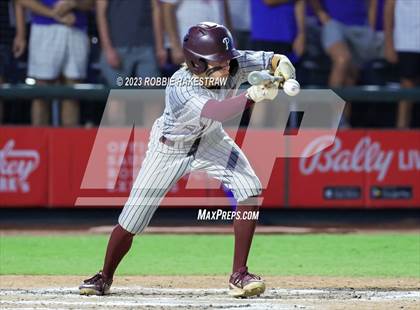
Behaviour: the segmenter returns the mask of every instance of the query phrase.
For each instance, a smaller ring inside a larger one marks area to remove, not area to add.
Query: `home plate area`
[[[416,309],[420,302],[420,291],[416,290],[403,291],[397,290],[312,289],[270,289],[260,297],[245,299],[235,299],[227,295],[227,289],[187,289],[165,288],[148,288],[136,286],[128,287],[113,287],[111,296],[79,296],[77,288],[31,289],[4,289],[0,291],[0,309],[7,309],[152,309],[338,309]]]

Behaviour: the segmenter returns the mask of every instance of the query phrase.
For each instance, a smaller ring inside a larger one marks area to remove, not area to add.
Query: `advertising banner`
[[[420,131],[374,130],[347,130],[339,132],[332,145],[310,157],[286,158],[273,157],[279,132],[264,130],[248,130],[246,134],[251,146],[243,150],[263,185],[262,206],[278,208],[289,207],[317,208],[342,207],[349,208],[420,207]],[[95,207],[106,207],[121,208],[127,199],[146,153],[150,130],[141,128],[102,128],[101,134],[95,129],[36,128],[19,127],[0,127],[0,206]],[[171,188],[162,203],[162,207],[233,206],[235,202],[228,190],[221,187],[219,182],[200,172],[194,172],[183,178]],[[331,137],[320,135],[299,148],[305,153],[310,153],[331,142]],[[238,132],[228,132],[240,146],[245,134],[243,130]],[[295,145],[281,146],[286,150]]]
[[[334,141],[333,145],[309,158],[290,159],[290,177],[289,198],[288,202],[291,207],[384,207],[420,207],[419,183],[420,177],[420,136],[418,131],[347,130],[339,132]],[[307,147],[314,148],[323,143],[322,138],[311,142]]]
[[[0,206],[4,207],[11,206],[19,206],[26,207],[47,205],[48,199],[48,188],[47,184],[49,159],[48,154],[49,143],[48,138],[48,129],[38,128],[32,128],[2,127],[0,129]]]

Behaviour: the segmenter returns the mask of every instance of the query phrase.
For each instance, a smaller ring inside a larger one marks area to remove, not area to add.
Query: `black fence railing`
[[[107,99],[110,89],[104,85],[94,84],[77,84],[73,86],[31,86],[24,84],[4,84],[0,86],[0,99],[8,100],[19,99],[31,99],[35,98],[58,99],[71,98],[79,100],[94,101],[101,101]],[[356,102],[385,102],[394,103],[400,100],[404,99],[415,102],[420,102],[420,88],[404,89],[392,87],[378,86],[358,86],[352,87],[337,88],[333,89],[340,97],[347,101]]]

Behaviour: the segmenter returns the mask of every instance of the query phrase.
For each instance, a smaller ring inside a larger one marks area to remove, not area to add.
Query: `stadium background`
[[[28,52],[14,59],[10,51],[6,61],[1,63],[4,74],[0,88],[0,103],[3,112],[0,127],[0,153],[1,271],[3,296],[9,296],[8,289],[25,286],[23,278],[8,278],[8,275],[48,274],[63,275],[80,275],[93,272],[92,265],[101,265],[99,254],[90,264],[79,269],[70,267],[66,272],[59,268],[54,272],[37,272],[38,265],[27,261],[17,268],[4,268],[12,261],[21,262],[18,247],[40,248],[40,261],[62,263],[66,258],[52,254],[57,249],[47,250],[48,237],[62,236],[59,242],[72,244],[65,237],[84,234],[89,238],[104,238],[94,248],[100,253],[104,250],[105,234],[116,221],[120,208],[113,203],[99,205],[90,202],[75,205],[77,198],[102,197],[116,197],[122,202],[127,195],[133,176],[133,141],[113,140],[117,147],[103,150],[109,162],[103,168],[104,177],[117,177],[114,189],[89,190],[80,188],[81,183],[110,89],[119,87],[107,84],[102,75],[99,63],[101,48],[94,12],[88,12],[89,59],[85,84],[44,86],[33,85],[35,81],[27,76]],[[306,234],[331,233],[330,237],[343,236],[334,234],[385,233],[385,249],[396,242],[388,233],[408,238],[396,260],[408,259],[412,269],[405,274],[372,272],[371,278],[366,279],[368,287],[379,287],[379,291],[394,287],[401,290],[418,290],[420,274],[419,254],[420,162],[420,88],[402,89],[399,83],[398,67],[381,58],[376,58],[364,64],[357,85],[337,87],[333,90],[352,105],[352,114],[338,133],[336,141],[341,141],[341,149],[332,155],[335,164],[323,170],[320,163],[310,174],[301,170],[301,159],[278,158],[265,195],[258,231],[268,234]],[[151,238],[157,233],[169,233],[168,238],[179,236],[170,233],[229,233],[229,221],[196,221],[198,205],[160,207],[153,220],[146,237]],[[331,61],[325,53],[313,52],[309,50],[295,62],[298,80],[303,88],[327,88]],[[231,210],[230,196],[221,189],[185,190],[185,178],[170,192],[169,197],[202,196],[210,198],[226,196],[224,209]],[[31,126],[31,100],[40,97],[48,99],[51,105],[50,125],[45,126]],[[66,127],[60,125],[60,101],[66,98],[77,99],[80,105],[80,117],[76,126]],[[294,288],[307,288],[311,280],[299,282],[299,273],[290,266],[290,271],[266,269],[274,276],[290,276],[289,281],[284,278],[272,280],[277,287]],[[150,274],[132,263],[126,263],[121,275],[182,275],[188,273],[171,265],[165,270],[151,268]],[[2,1],[0,9],[2,46],[11,46],[15,29],[4,21],[10,18],[9,1]],[[411,115],[411,123],[405,128],[396,128],[396,113],[399,100],[408,100],[415,103]],[[360,169],[342,161],[343,156],[356,157],[357,148],[368,147],[378,152],[373,158],[365,158]],[[140,129],[140,146],[134,155],[140,157],[144,154],[150,120],[157,115],[155,111],[144,117],[144,126]],[[325,277],[346,275],[349,285],[364,290],[365,286],[358,284],[361,270],[346,273],[343,266]],[[214,261],[215,267],[191,273],[201,275],[228,273]],[[80,277],[57,281],[60,287],[76,286]],[[169,61],[160,70],[162,77],[172,72],[177,66]],[[254,249],[252,263],[256,264],[261,254],[257,235],[257,249]],[[146,279],[142,286],[163,285],[158,279]],[[76,247],[68,259],[80,257],[84,249]],[[392,259],[380,266],[384,269],[397,262]],[[411,298],[408,308],[418,302],[419,296]],[[339,282],[330,283],[331,288],[347,286]],[[324,288],[329,286],[315,281],[313,287]],[[204,184],[209,181],[199,175],[196,180]],[[30,35],[30,17],[26,25],[28,39]],[[114,163],[121,156],[125,158],[120,166]],[[313,275],[324,277],[324,271],[315,271]],[[324,241],[313,236],[321,248]],[[28,241],[18,240],[21,234],[28,237]],[[129,279],[129,284],[138,284],[138,279]],[[378,257],[385,257],[388,253],[378,251]],[[379,241],[365,239],[358,244]],[[163,238],[155,243],[163,244],[167,241]],[[153,253],[153,244],[145,248]],[[380,161],[389,157],[388,165]],[[406,300],[400,300],[400,305],[405,305]],[[203,287],[196,283],[192,287]],[[40,287],[32,284],[28,288]]]

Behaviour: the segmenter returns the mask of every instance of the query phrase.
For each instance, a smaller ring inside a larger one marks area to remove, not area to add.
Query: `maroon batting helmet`
[[[207,70],[207,61],[222,62],[234,59],[240,56],[240,53],[235,49],[232,36],[229,30],[222,25],[209,22],[203,22],[189,28],[188,32],[185,36],[183,42],[183,51],[188,68],[195,74],[201,74]]]

